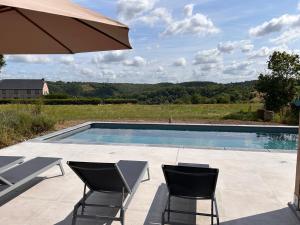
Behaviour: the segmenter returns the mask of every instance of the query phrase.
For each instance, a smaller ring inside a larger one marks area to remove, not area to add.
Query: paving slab
[[[221,225],[298,225],[298,221],[288,207],[287,203],[292,200],[293,195],[296,161],[296,153],[284,153],[262,152],[218,150],[207,150],[193,149],[135,146],[95,145],[44,143],[26,142],[1,150],[0,155],[7,156],[25,156],[27,160],[38,156],[49,157],[63,157],[63,165],[66,172],[65,176],[56,176],[60,174],[59,168],[53,167],[42,175],[48,179],[39,179],[20,189],[13,195],[4,198],[0,207],[0,225],[70,225],[73,206],[82,197],[83,185],[80,179],[66,166],[66,161],[73,160],[95,162],[116,162],[120,160],[148,160],[150,165],[151,180],[141,184],[132,201],[127,211],[125,223],[129,225],[159,225],[164,203],[167,197],[167,191],[161,169],[162,164],[192,163],[207,164],[220,169],[220,173],[217,188],[217,198],[220,216]],[[177,199],[175,206],[181,208],[193,210],[209,211],[210,203],[203,201],[189,201]],[[210,224],[210,219],[201,217],[171,215],[172,224]],[[77,225],[91,225],[95,222],[80,220]],[[113,225],[121,223],[104,221],[96,224]],[[90,201],[104,200],[105,197],[94,196]]]

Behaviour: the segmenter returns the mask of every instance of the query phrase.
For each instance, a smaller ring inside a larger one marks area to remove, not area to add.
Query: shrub
[[[233,120],[250,121],[256,121],[258,120],[257,115],[257,114],[258,113],[249,111],[247,112],[243,111],[239,111],[239,112],[232,113],[223,117],[223,119],[228,120]]]
[[[25,139],[31,138],[35,135],[53,129],[55,124],[54,120],[48,116],[41,113],[37,115],[30,110],[22,110],[18,111],[8,111],[0,112],[0,147],[4,147],[12,144],[19,141],[23,141]]]
[[[41,114],[33,118],[30,129],[33,133],[34,134],[38,134],[46,131],[51,130],[53,129],[55,124],[55,120],[46,116],[46,115]]]

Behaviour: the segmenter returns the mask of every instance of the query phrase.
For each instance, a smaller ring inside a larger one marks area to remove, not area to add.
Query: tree
[[[276,51],[269,57],[268,66],[269,72],[265,74],[260,74],[259,79],[256,85],[256,89],[261,93],[265,103],[265,108],[268,110],[272,110],[276,112],[280,111],[283,107],[289,104],[294,98],[296,94],[296,81],[300,76],[300,62],[299,55],[294,54],[290,54],[286,52],[280,52]]]
[[[1,73],[1,69],[6,65],[5,59],[3,55],[0,55],[0,71]]]

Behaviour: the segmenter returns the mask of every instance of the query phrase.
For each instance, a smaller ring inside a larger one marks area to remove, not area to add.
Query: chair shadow
[[[158,189],[152,202],[146,218],[143,225],[160,225],[161,221],[162,213],[166,204],[167,200],[167,193],[168,193],[166,184],[161,184]],[[167,225],[196,225],[196,216],[194,215],[188,215],[171,213],[170,217],[170,221],[167,221],[167,218],[165,218],[166,223],[164,224]],[[172,198],[171,205],[171,209],[176,210],[180,210],[192,212],[196,212],[197,207],[196,203],[198,203],[194,200],[176,198]]]
[[[4,205],[17,197],[31,188],[41,182],[46,178],[43,177],[37,177],[22,185],[10,192],[1,197],[0,198],[0,207]],[[0,184],[0,188],[1,190],[1,186]]]
[[[112,195],[113,194],[98,193],[94,193],[85,201],[89,204],[99,204],[116,205],[120,205],[120,204],[122,197],[120,194],[116,194]],[[112,217],[119,216],[119,210],[117,209],[106,208],[94,207],[86,207],[85,212],[86,213],[92,215],[103,215]],[[113,221],[114,220],[91,220],[78,218],[76,221],[76,225],[111,225]],[[64,220],[57,223],[55,225],[72,225],[73,210]],[[78,210],[79,214],[81,212],[81,208],[79,208]]]
[[[296,217],[290,208],[286,207],[281,209],[264,213],[258,214],[251,216],[240,218],[220,223],[222,225],[274,225],[299,225],[300,221]]]

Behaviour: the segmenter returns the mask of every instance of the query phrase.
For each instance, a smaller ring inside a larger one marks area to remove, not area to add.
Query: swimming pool
[[[132,124],[102,123],[92,123],[87,125],[68,130],[59,134],[43,139],[48,142],[87,144],[114,144],[137,145],[164,146],[194,148],[206,148],[250,150],[297,150],[297,127],[260,126],[244,126],[222,125],[193,125],[145,124]]]

